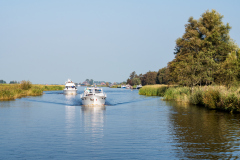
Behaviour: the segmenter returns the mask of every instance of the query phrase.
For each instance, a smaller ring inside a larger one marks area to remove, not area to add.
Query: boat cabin
[[[85,88],[85,92],[90,95],[93,94],[103,93],[102,89],[100,88]]]

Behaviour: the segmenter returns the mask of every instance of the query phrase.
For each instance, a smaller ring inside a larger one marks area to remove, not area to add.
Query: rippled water
[[[106,107],[85,107],[81,106],[80,92],[81,94],[84,88],[80,86],[78,95],[74,96],[64,96],[61,91],[47,91],[43,96],[22,98],[14,101],[0,102],[0,159],[107,159],[240,159],[240,115],[225,113],[194,106],[177,105],[176,103],[162,101],[159,97],[149,97],[138,95],[138,90],[117,89],[103,88],[107,95]]]

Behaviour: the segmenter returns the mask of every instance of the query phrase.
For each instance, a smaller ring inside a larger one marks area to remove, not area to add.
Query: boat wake
[[[153,99],[146,98],[142,98],[144,99],[138,99],[127,101],[119,102],[111,103],[107,101],[106,102],[105,104],[108,106],[114,106],[126,104],[136,103],[145,101],[149,101]]]

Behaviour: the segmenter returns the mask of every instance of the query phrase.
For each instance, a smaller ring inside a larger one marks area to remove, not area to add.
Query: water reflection
[[[82,125],[84,128],[84,132],[90,135],[91,135],[92,140],[96,142],[103,138],[104,134],[103,133],[104,124],[105,110],[106,110],[105,106],[98,106],[94,105],[96,106],[82,106],[81,110],[82,122],[83,123]]]
[[[66,123],[65,121],[66,125],[66,133],[67,135],[71,135],[74,131],[76,118],[75,117],[76,112],[74,111],[76,110],[75,106],[65,106],[65,117]]]
[[[239,125],[240,115],[232,115],[228,113],[225,113],[194,106],[184,105],[173,103],[167,103],[168,105],[173,106],[171,112],[169,112],[170,124],[173,126],[170,126],[173,139],[177,152],[179,158],[185,158],[214,159],[232,159],[230,158],[236,159],[240,158],[236,151],[240,151],[239,144],[240,146],[240,123]]]
[[[72,103],[72,102],[76,96],[77,95],[64,95],[65,97],[66,102],[64,103],[68,104]]]

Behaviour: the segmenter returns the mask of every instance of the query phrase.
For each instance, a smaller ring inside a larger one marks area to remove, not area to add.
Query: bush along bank
[[[64,86],[62,85],[32,85],[30,81],[23,81],[19,84],[8,84],[0,85],[0,101],[13,100],[17,98],[19,98],[27,96],[38,96],[43,94],[43,91],[58,90],[63,90],[64,88]]]
[[[240,112],[240,88],[236,87],[231,88],[229,89],[223,86],[212,86],[194,87],[192,92],[191,93],[191,88],[187,87],[182,87],[159,85],[156,85],[152,86],[144,86],[139,90],[139,94],[142,95],[155,96],[159,96],[164,97],[163,100],[171,100],[179,102],[197,105],[202,106],[204,106],[210,109],[215,109],[222,110],[230,112]]]

